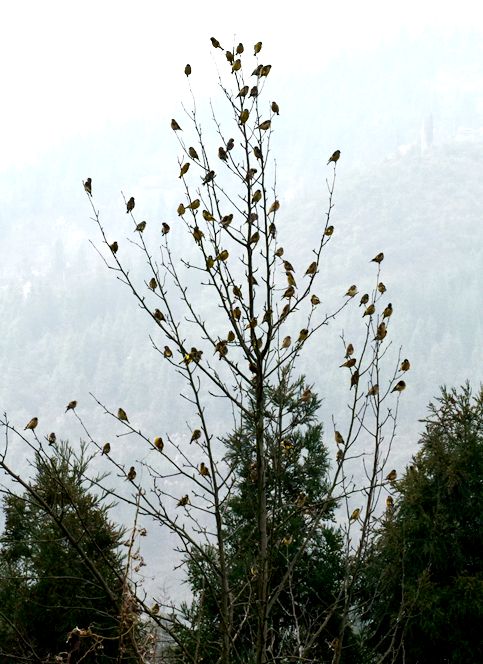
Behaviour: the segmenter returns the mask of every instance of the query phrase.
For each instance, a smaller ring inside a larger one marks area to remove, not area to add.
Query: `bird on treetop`
[[[400,370],[405,372],[409,370],[410,368],[410,363],[408,359],[404,359],[401,364],[400,369]]]
[[[27,424],[24,428],[24,430],[31,429],[29,430],[33,430],[37,427],[38,423],[38,419],[37,417],[33,417]]]
[[[85,191],[91,196],[92,196],[92,180],[89,176],[84,183],[83,183]]]
[[[130,197],[130,198],[127,202],[126,206],[127,208],[126,212],[128,213],[132,211],[134,209],[135,205],[135,201],[134,197]]]
[[[379,252],[373,259],[372,258],[370,262],[375,262],[379,264],[383,261],[384,257],[384,253],[383,252]]]
[[[129,422],[126,412],[121,408],[118,409],[117,417],[119,420]]]
[[[75,410],[75,409],[77,405],[77,401],[75,400],[73,400],[69,402],[66,407],[65,413],[69,410]]]
[[[332,162],[334,162],[334,164],[339,160],[341,152],[340,150],[335,150],[329,159],[327,163],[327,165],[331,163]]]
[[[392,392],[402,392],[406,387],[406,383],[402,380],[400,380],[391,391]]]
[[[53,445],[56,441],[56,436],[55,432],[51,432],[48,437],[48,443],[49,445]]]

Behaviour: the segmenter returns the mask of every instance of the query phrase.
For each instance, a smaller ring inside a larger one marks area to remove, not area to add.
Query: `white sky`
[[[3,100],[0,109],[0,169],[32,162],[44,149],[77,135],[82,137],[112,124],[120,125],[137,118],[172,116],[172,111],[183,96],[184,80],[180,73],[188,61],[197,69],[211,64],[209,36],[215,36],[227,47],[242,40],[247,46],[261,39],[268,59],[288,76],[293,76],[301,69],[319,71],[328,65],[332,57],[374,49],[404,33],[418,38],[433,27],[442,35],[470,29],[483,32],[483,12],[476,1],[444,2],[406,0],[397,4],[389,1],[312,2],[305,0],[285,5],[280,1],[229,3],[225,0],[184,2],[87,0],[81,3],[55,0],[20,0],[3,4],[0,46]],[[213,74],[210,65],[206,80]]]

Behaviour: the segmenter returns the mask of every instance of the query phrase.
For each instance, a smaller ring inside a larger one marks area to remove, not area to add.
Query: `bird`
[[[291,336],[286,336],[283,340],[281,345],[281,349],[286,349],[290,347],[291,343]]]
[[[384,310],[383,313],[383,320],[384,318],[388,318],[392,315],[393,311],[393,308],[391,303],[388,303],[388,304]]]
[[[131,466],[127,475],[127,479],[132,482],[135,479],[136,475],[136,471],[134,467],[135,466]]]
[[[197,198],[192,201],[185,207],[188,209],[195,210],[199,208],[200,204],[200,199]]]
[[[353,297],[357,294],[358,290],[357,291],[357,287],[354,283],[353,285],[351,285],[345,294],[345,296],[352,298]]]
[[[366,305],[369,300],[369,294],[366,293],[361,297],[359,306]]]
[[[27,424],[24,428],[24,430],[31,429],[29,430],[33,430],[37,427],[38,423],[38,417],[33,417]]]
[[[106,442],[103,446],[102,450],[101,455],[106,455],[110,453],[111,447],[109,442]]]
[[[271,124],[271,120],[265,120],[257,127],[259,130],[266,131],[270,128]]]
[[[349,368],[353,367],[356,363],[357,362],[356,358],[349,358],[342,364],[338,367],[341,368],[345,367]]]
[[[373,340],[376,341],[382,341],[385,337],[387,335],[387,331],[386,326],[384,322],[381,322],[377,328],[377,332],[376,335]]]
[[[268,215],[269,214],[276,212],[280,207],[280,202],[277,200],[275,200],[270,207],[268,211]]]
[[[249,97],[251,97],[256,98],[258,95],[258,88],[257,86],[253,86],[250,91]]]
[[[205,462],[201,462],[199,468],[199,473],[204,477],[210,477],[210,473],[208,468],[207,467],[204,463]]]
[[[260,72],[260,76],[268,76],[272,67],[271,65],[263,65]]]
[[[158,285],[157,282],[156,278],[152,277],[149,281],[148,284],[149,288],[154,291]]]
[[[314,261],[308,267],[304,275],[304,276],[308,275],[312,275],[316,274],[317,270],[317,263],[318,262]]]
[[[386,477],[386,480],[392,482],[397,478],[397,471],[394,469],[392,469],[388,474]]]
[[[394,507],[394,500],[392,496],[387,496],[386,501],[386,511],[391,513]]]
[[[230,51],[227,50],[225,54],[227,60],[231,65],[234,61],[234,54]]]
[[[351,388],[358,385],[359,379],[359,374],[358,370],[355,370],[353,374],[351,376]]]
[[[126,412],[121,408],[118,408],[117,417],[119,420],[129,422]]]
[[[186,64],[185,69],[184,67],[184,72],[187,77],[191,74],[192,70],[191,66],[190,64]]]
[[[77,401],[75,400],[71,400],[67,405],[65,410],[65,414],[68,410],[75,410],[75,409],[77,405]]]
[[[341,151],[337,149],[338,150],[335,150],[329,159],[327,163],[327,165],[332,162],[334,162],[334,164],[338,161],[340,157]]]
[[[186,209],[183,203],[180,203],[178,206],[177,210],[178,216],[182,216],[185,214],[186,210]]]
[[[295,501],[295,503],[296,507],[301,508],[305,506],[307,500],[307,496],[304,492],[300,492],[302,493],[299,493]]]
[[[312,393],[310,388],[306,388],[302,394],[300,398],[300,402],[304,403],[308,402],[311,398],[312,397]]]
[[[190,504],[189,495],[187,494],[180,498],[177,504],[177,507],[183,507],[189,504]]]
[[[222,161],[227,161],[228,157],[228,154],[226,150],[221,146],[218,149],[218,155],[219,159],[224,160]]]
[[[53,445],[56,441],[56,436],[55,432],[51,432],[48,437],[48,443],[49,445]]]
[[[351,522],[352,521],[354,521],[358,520],[359,517],[361,512],[361,508],[358,508],[354,509],[350,517]]]
[[[188,171],[190,167],[190,162],[187,162],[182,165],[180,170],[179,179],[181,179]]]
[[[392,392],[402,392],[406,387],[406,383],[402,380],[400,380],[391,391]]]
[[[248,94],[249,90],[249,86],[247,84],[240,89],[238,95],[237,93],[237,97],[244,97]]]
[[[165,222],[162,223],[162,228],[161,232],[163,236],[168,234],[170,230],[170,226]]]
[[[383,282],[379,282],[377,286],[377,290],[382,294],[387,291],[386,287]]]
[[[194,159],[199,160],[199,157],[197,152],[194,147],[189,147],[188,149],[188,153],[191,158]]]
[[[277,103],[278,102],[273,101],[271,105],[271,109],[273,113],[279,115],[279,107]]]
[[[285,291],[283,295],[283,298],[289,299],[293,297],[295,292],[295,290],[293,286],[289,286]]]
[[[285,535],[281,541],[281,542],[284,546],[288,546],[293,543],[293,539],[292,535]]]
[[[262,47],[262,42],[260,41],[254,45],[254,55],[257,55],[260,51]]]
[[[199,440],[202,434],[200,429],[197,429],[193,430],[190,441],[190,445],[193,441]]]
[[[229,254],[228,250],[224,249],[215,257],[216,260],[221,261],[225,261],[228,259],[229,255]]]
[[[294,268],[290,261],[286,260],[283,260],[283,262],[284,270],[287,272],[295,272]]]
[[[83,184],[84,184],[84,188],[87,194],[88,193],[91,197],[92,195],[92,179],[89,177],[88,177]]]
[[[233,149],[234,145],[234,139],[232,138],[231,137],[226,145],[226,147],[227,151],[231,151]]]
[[[304,328],[300,330],[299,335],[297,341],[300,343],[302,343],[308,338],[309,332],[307,328]]]
[[[372,258],[370,262],[375,262],[378,264],[379,264],[383,261],[384,257],[384,253],[383,252],[379,252],[373,259]]]
[[[155,615],[159,614],[160,608],[160,607],[158,603],[156,603],[151,607],[150,611],[151,615]]]
[[[232,64],[232,72],[235,72],[240,70],[241,68],[241,61],[238,57]]]
[[[332,225],[330,225],[325,229],[324,234],[324,235],[329,236],[331,236],[332,235],[334,231],[334,226]]]
[[[376,385],[371,386],[367,393],[368,396],[376,396],[379,392],[379,388],[378,384],[374,384]]]
[[[370,304],[365,310],[363,316],[364,318],[367,314],[368,315],[370,316],[374,314],[375,310],[375,306],[374,304]]]
[[[166,345],[164,347],[163,356],[166,358],[171,358],[173,354],[170,348]]]
[[[336,455],[336,461],[339,465],[341,463],[344,457],[344,453],[343,450],[339,449],[338,448]]]
[[[286,274],[288,285],[289,286],[296,288],[296,282],[291,272],[287,271]]]
[[[410,368],[410,363],[408,359],[404,359],[401,364],[400,369],[401,371],[405,372],[409,370]]]
[[[339,431],[336,430],[334,433],[334,437],[337,445],[344,445],[345,443],[344,439],[342,435]]]
[[[354,347],[352,343],[349,343],[346,348],[346,350],[345,357],[348,358],[354,353]]]
[[[113,243],[109,245],[109,247],[112,253],[115,254],[117,253],[118,249],[118,245],[117,241],[114,241]]]
[[[206,174],[204,178],[202,180],[202,184],[206,185],[207,184],[212,181],[215,177],[215,173],[213,170],[209,170]]]
[[[240,115],[239,119],[239,123],[241,124],[245,124],[247,121],[249,117],[249,110],[244,108]]]
[[[148,222],[144,221],[142,221],[136,225],[135,231],[141,232],[141,233],[145,230],[146,224]]]
[[[134,209],[135,205],[135,201],[134,197],[130,197],[130,198],[127,202],[126,206],[127,208],[126,213],[128,213],[132,211]]]
[[[180,126],[174,118],[172,119],[171,120],[171,128],[175,131],[182,130]]]
[[[214,48],[218,48],[222,49],[222,47],[220,43],[215,37],[211,37],[210,39],[212,44]]]
[[[320,304],[320,300],[317,295],[313,294],[312,293],[311,300],[310,299],[312,306],[316,306],[316,305]]]

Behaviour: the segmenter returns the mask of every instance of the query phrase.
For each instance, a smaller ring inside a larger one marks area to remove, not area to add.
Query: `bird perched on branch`
[[[384,310],[383,313],[383,320],[384,318],[388,318],[392,315],[393,311],[393,308],[391,303],[388,303],[388,304]]]
[[[345,294],[345,296],[350,298],[354,297],[357,293],[358,292],[357,287],[355,284],[351,285]]]
[[[359,518],[361,512],[361,508],[355,508],[350,517],[350,521],[357,521]]]
[[[75,409],[77,405],[77,401],[75,400],[71,400],[67,405],[65,410],[65,414],[68,410],[75,410]]]
[[[129,422],[126,412],[121,408],[118,408],[117,417],[119,420]]]
[[[199,468],[199,473],[204,477],[210,477],[210,473],[208,468],[207,467],[204,463],[205,462],[201,462]]]
[[[397,477],[397,471],[394,469],[392,469],[388,474],[385,479],[391,482],[395,481]]]
[[[158,451],[162,452],[164,447],[164,442],[161,437],[158,436],[154,438],[153,444]]]
[[[56,436],[55,432],[51,432],[48,437],[48,444],[51,445],[55,444],[56,440]]]
[[[177,507],[183,507],[189,504],[190,504],[189,495],[187,494],[181,498],[180,499],[177,504]]]
[[[132,482],[136,477],[136,471],[134,467],[135,466],[131,466],[127,475],[127,479]]]
[[[185,66],[184,72],[187,77],[191,74],[192,70],[190,63]]]
[[[134,197],[130,197],[126,205],[127,208],[126,213],[128,213],[132,211],[134,209],[135,205],[135,201]]]
[[[37,427],[38,423],[38,419],[37,417],[33,417],[27,424],[24,428],[24,430],[30,429],[28,430],[33,430]]]
[[[148,222],[144,221],[142,221],[136,225],[135,231],[137,231],[141,233],[145,230],[146,224]]]
[[[92,195],[92,180],[89,176],[84,183],[84,188],[87,194],[88,193],[91,197]]]
[[[344,439],[342,435],[339,431],[335,430],[334,435],[335,441],[337,445],[343,445],[345,444]]]
[[[102,450],[101,455],[106,455],[110,453],[111,447],[109,442],[106,442],[103,446]]]
[[[384,253],[382,252],[381,252],[375,256],[370,262],[375,262],[378,264],[379,264],[383,261],[384,257]]]
[[[174,118],[171,121],[171,127],[174,131],[178,131],[182,130],[180,126]]]
[[[200,429],[196,429],[194,430],[193,430],[190,441],[190,445],[193,441],[199,440],[200,439],[202,434]]]
[[[335,150],[329,159],[327,163],[328,166],[331,162],[334,162],[334,164],[339,160],[341,153],[341,151],[339,150]]]
[[[404,359],[401,364],[400,369],[401,371],[405,372],[409,370],[410,368],[410,363],[408,359]]]
[[[402,392],[406,387],[406,383],[402,380],[400,381],[399,381],[391,391],[392,392]]]

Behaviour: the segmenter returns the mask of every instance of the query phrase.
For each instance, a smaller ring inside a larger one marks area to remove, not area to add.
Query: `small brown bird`
[[[130,197],[130,198],[127,202],[126,206],[127,208],[126,213],[128,213],[132,211],[134,209],[135,205],[135,201],[134,197]]]
[[[290,299],[294,296],[295,292],[295,288],[293,286],[289,286],[285,291],[283,295],[283,298]]]
[[[395,481],[397,477],[397,471],[394,469],[392,469],[388,474],[385,479],[391,482]]]
[[[216,38],[212,37],[210,39],[212,44],[214,48],[218,48],[222,49],[222,47],[220,43]]]
[[[310,388],[306,388],[302,394],[300,398],[300,402],[304,403],[308,402],[311,398],[312,397],[312,393]]]
[[[271,65],[266,65],[261,67],[260,76],[268,76],[272,67]]]
[[[224,249],[215,257],[216,260],[221,261],[225,261],[228,259],[229,255],[229,254],[228,250]]]
[[[227,50],[225,54],[225,56],[228,62],[231,64],[234,62],[234,54],[230,51]]]
[[[136,477],[136,471],[134,467],[135,466],[131,466],[127,475],[127,479],[132,482]]]
[[[227,161],[228,157],[228,154],[226,150],[221,146],[218,149],[218,156],[221,160],[226,161]]]
[[[366,293],[361,297],[359,306],[366,305],[369,300],[369,294]]]
[[[357,362],[356,358],[349,358],[351,359],[347,359],[346,362],[345,362],[338,367],[340,368],[345,367],[349,368],[353,367],[356,363]]]
[[[309,276],[316,274],[317,270],[317,262],[313,261],[308,267],[304,275],[304,276],[311,275]]]
[[[376,385],[371,386],[367,394],[369,396],[376,396],[379,392],[379,388],[378,384],[374,384]]]
[[[295,288],[297,287],[296,284],[295,278],[294,278],[292,273],[287,271],[286,274],[288,285],[293,287]]]
[[[383,313],[383,320],[384,318],[388,318],[392,315],[393,311],[393,308],[391,303],[388,303],[388,304],[384,310]]]
[[[199,468],[199,473],[204,477],[210,477],[210,473],[208,468],[207,467],[204,463],[205,462],[201,462]]]
[[[31,429],[29,430],[33,430],[37,427],[38,423],[38,419],[37,417],[33,417],[27,424],[24,428],[24,430]]]
[[[268,215],[269,214],[273,213],[279,210],[280,206],[280,202],[277,200],[275,200],[270,207],[268,211]]]
[[[182,216],[185,214],[186,210],[186,209],[183,203],[180,203],[177,208],[177,210],[178,216]]]
[[[84,183],[84,188],[87,194],[88,193],[91,197],[92,195],[92,180],[89,176]]]
[[[302,493],[299,493],[295,501],[296,508],[297,507],[302,509],[305,505],[307,500],[307,496],[304,492],[300,492]]]
[[[351,388],[358,385],[359,379],[359,374],[358,370],[355,370],[353,374],[351,376]]]
[[[345,357],[348,358],[354,353],[354,347],[352,343],[349,343],[346,348],[346,350]]]
[[[240,70],[241,68],[241,61],[238,57],[232,64],[232,73]]]
[[[271,105],[271,109],[273,113],[279,115],[279,104],[278,106],[277,102],[273,101]]]
[[[202,180],[202,184],[206,185],[214,179],[216,175],[214,171],[212,170],[211,170],[207,172],[205,176]]]
[[[239,123],[241,124],[245,124],[247,121],[249,117],[249,110],[244,108],[240,115],[239,119]]]
[[[327,165],[332,162],[334,162],[334,164],[339,160],[341,152],[340,150],[335,150],[329,159],[327,163]]]
[[[258,95],[258,88],[257,86],[253,86],[250,91],[249,97],[251,97],[256,98]]]
[[[110,443],[108,442],[106,442],[103,446],[102,450],[101,455],[106,455],[110,453],[111,449]]]
[[[68,403],[66,408],[65,413],[69,410],[75,410],[75,409],[77,405],[77,401],[75,400],[73,400]]]
[[[171,350],[168,346],[164,346],[163,356],[166,358],[171,358],[173,354]]]
[[[236,54],[240,55],[241,54],[244,52],[244,47],[243,43],[240,42],[237,46],[236,49]]]
[[[193,430],[190,441],[190,445],[193,441],[199,440],[201,437],[202,433],[200,429],[196,429],[194,430]]]
[[[395,386],[391,392],[402,392],[406,387],[406,383],[402,380],[400,380]]]
[[[126,412],[121,408],[118,408],[117,417],[119,420],[129,422]]]
[[[392,496],[387,496],[386,501],[386,511],[388,512],[392,512],[394,507],[394,500]]]
[[[53,445],[56,441],[56,434],[53,432],[51,432],[48,437],[48,443],[49,445]]]
[[[410,363],[408,359],[404,359],[401,364],[400,369],[401,371],[405,372],[409,370],[410,368]]]
[[[384,322],[381,322],[379,326],[377,327],[377,331],[376,335],[373,340],[374,341],[382,341],[385,337],[387,335],[387,331],[386,326]]]
[[[189,64],[187,64],[184,69],[184,72],[187,77],[191,74],[192,70],[191,65]]]
[[[326,236],[332,236],[334,231],[334,227],[332,224],[325,229],[324,234]]]
[[[153,443],[154,447],[159,451],[162,452],[164,447],[164,442],[162,438],[158,436],[154,438]]]
[[[237,97],[244,97],[247,95],[249,90],[249,86],[247,84],[240,89],[238,95],[237,93]]]
[[[190,204],[185,207],[188,209],[195,210],[199,208],[200,206],[200,199],[197,198],[190,202]]]
[[[156,320],[162,322],[166,320],[164,315],[160,310],[156,308],[154,311],[153,315]]]
[[[334,433],[335,441],[337,445],[339,445],[343,446],[345,443],[344,439],[342,435],[339,431],[336,430]]]
[[[344,453],[343,450],[339,449],[338,448],[336,455],[336,461],[339,465],[341,463],[344,457]]]
[[[361,512],[361,508],[355,508],[350,517],[350,521],[357,521],[359,518]]]
[[[309,332],[307,328],[304,328],[300,330],[299,334],[298,339],[297,338],[298,343],[302,343],[308,338]]]
[[[319,303],[320,305],[320,300],[317,295],[313,294],[311,297],[311,302],[312,306],[317,306]]]
[[[163,222],[162,224],[162,228],[161,232],[163,236],[168,234],[170,231],[170,227],[167,223]]]
[[[149,288],[154,291],[156,288],[158,284],[157,285],[157,281],[153,276],[148,283]]]
[[[378,287],[377,285],[377,290],[382,294],[387,291],[386,287],[383,282],[379,282]]]
[[[270,129],[271,124],[271,120],[265,120],[260,125],[259,124],[257,128],[262,131],[266,131],[269,129]]]
[[[370,304],[365,310],[363,316],[364,317],[367,315],[371,316],[372,315],[375,313],[375,306],[374,304]]]
[[[109,247],[112,253],[115,254],[117,253],[118,249],[118,245],[117,241],[114,241],[113,243],[109,245]]]
[[[286,336],[283,340],[281,345],[281,349],[286,349],[290,347],[291,343],[291,336]]]
[[[190,502],[190,501],[188,493],[181,498],[180,499],[177,504],[177,507],[183,507],[191,503]]]
[[[188,153],[191,158],[194,159],[199,160],[199,157],[197,152],[194,147],[189,147],[188,149]]]
[[[141,233],[145,230],[146,224],[148,222],[144,221],[142,221],[136,225],[135,231],[141,232]]]
[[[378,264],[379,264],[383,261],[384,257],[384,253],[382,252],[381,252],[375,256],[370,262],[375,262]]]
[[[226,147],[227,151],[231,151],[233,149],[234,145],[234,139],[232,138],[231,137],[226,145]]]
[[[181,130],[182,130],[180,126],[174,118],[171,121],[171,126],[172,130],[176,131]]]
[[[188,171],[190,167],[190,162],[187,162],[182,165],[180,170],[179,179],[181,179]]]
[[[345,296],[350,298],[354,297],[357,294],[358,290],[356,285],[355,284],[351,285],[345,294]]]

